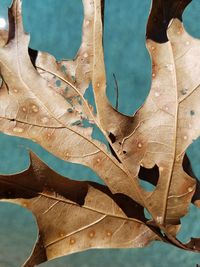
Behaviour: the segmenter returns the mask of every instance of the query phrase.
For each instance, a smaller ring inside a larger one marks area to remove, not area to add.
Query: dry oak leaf
[[[151,228],[145,225],[145,219],[143,213],[143,208],[129,198],[119,194],[114,196],[107,187],[91,182],[84,182],[74,181],[63,177],[53,171],[31,152],[31,162],[30,166],[26,171],[13,175],[0,175],[0,200],[18,204],[30,210],[36,218],[37,224],[39,229],[38,238],[31,256],[23,266],[26,267],[31,267],[55,258],[76,252],[92,248],[126,248],[143,247],[149,244],[153,240],[160,240],[161,238],[151,230]]]
[[[106,82],[104,62],[103,58],[102,35],[101,18],[99,7],[95,9],[96,11],[96,24],[94,50],[93,85],[96,98],[97,109],[100,123],[107,135],[112,137],[113,149],[125,168],[127,168],[135,181],[135,188],[140,186],[138,176],[141,168],[151,169],[157,166],[159,171],[156,187],[153,192],[148,192],[140,187],[140,190],[146,207],[156,222],[161,225],[170,224],[178,224],[180,219],[188,212],[188,208],[195,191],[196,181],[183,170],[183,161],[186,150],[193,140],[199,136],[200,132],[200,128],[199,124],[195,119],[198,114],[199,84],[199,63],[197,55],[199,50],[199,40],[196,40],[186,33],[181,22],[182,14],[185,8],[191,1],[187,0],[183,1],[168,1],[161,0],[157,1],[153,1],[147,29],[147,45],[152,61],[152,84],[150,92],[143,106],[131,117],[120,114],[112,108],[106,99]],[[106,116],[109,112],[110,116]]]
[[[119,113],[110,106],[106,97],[106,83],[102,42],[102,21],[101,0],[89,1],[94,4],[94,24],[93,39],[93,58],[92,79],[97,111],[97,119],[93,117],[96,123],[107,137],[114,150],[117,159],[108,152],[105,146],[91,138],[91,128],[85,128],[77,125],[77,114],[68,111],[71,105],[46,82],[33,66],[28,55],[28,49],[29,37],[23,32],[21,13],[21,1],[15,0],[9,12],[10,21],[8,42],[0,48],[0,64],[3,81],[0,93],[0,113],[1,121],[0,130],[8,134],[24,137],[34,140],[55,155],[65,160],[82,164],[90,167],[104,180],[113,193],[123,193],[148,209],[157,225],[163,226],[174,223],[176,229],[181,217],[186,214],[194,192],[196,183],[194,179],[184,172],[182,165],[183,156],[187,147],[198,134],[198,127],[190,137],[191,128],[185,127],[187,120],[183,119],[187,105],[184,110],[180,108],[186,104],[185,99],[191,99],[193,93],[190,89],[187,97],[179,102],[178,90],[179,86],[178,73],[179,66],[176,61],[176,55],[175,46],[183,41],[179,36],[170,35],[171,31],[182,25],[179,20],[175,19],[171,23],[168,31],[169,41],[159,43],[150,36],[147,42],[153,63],[152,86],[149,96],[144,104],[132,118]],[[158,166],[159,178],[154,192],[146,192],[139,184],[138,174],[141,167],[149,169]],[[165,1],[153,1],[152,10],[149,22],[159,13],[159,8]],[[169,14],[168,22],[174,17],[180,19],[180,13],[176,14],[178,1],[174,1]],[[182,11],[189,1],[183,1]],[[88,108],[87,104],[82,97],[83,105]],[[164,31],[167,37],[168,24]],[[185,53],[180,57],[185,59]],[[178,51],[185,51],[182,47]],[[12,63],[15,58],[16,64]],[[186,64],[185,69],[189,69]]]
[[[84,128],[77,124],[77,115],[71,111],[71,105],[57,92],[48,86],[47,82],[37,71],[32,64],[28,52],[29,36],[24,33],[21,14],[21,8],[22,2],[19,0],[15,0],[9,10],[9,38],[5,46],[0,47],[0,70],[3,81],[0,91],[0,131],[10,135],[19,136],[33,140],[58,157],[64,160],[82,164],[87,166],[94,170],[105,182],[113,193],[124,193],[139,203],[143,203],[140,195],[134,187],[134,181],[127,171],[123,167],[123,166],[107,149],[105,145],[91,138],[92,131],[91,127]]]

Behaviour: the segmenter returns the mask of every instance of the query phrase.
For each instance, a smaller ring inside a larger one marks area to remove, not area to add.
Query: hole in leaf
[[[193,110],[191,110],[190,113],[191,116],[194,116],[195,115],[195,111]]]
[[[111,145],[109,143],[109,148],[112,155],[117,159],[120,164],[121,162],[121,161],[118,157]]]
[[[140,166],[140,170],[138,175],[141,187],[147,191],[150,192],[152,192],[155,188],[157,184],[159,177],[159,169],[157,165],[156,165],[152,168],[146,168],[142,166]]]
[[[143,180],[140,180],[140,186],[147,191],[150,192],[154,191],[155,187],[155,186],[148,182]]]
[[[95,114],[97,112],[96,110],[96,106],[94,96],[92,85],[90,84],[86,91],[85,92],[84,97],[92,107]]]
[[[56,80],[56,86],[59,87],[61,86],[61,80]]]
[[[192,169],[191,163],[189,158],[188,157],[186,153],[185,154],[183,160],[183,165],[182,163],[184,171],[189,175],[193,177],[195,177],[195,175]]]
[[[108,143],[104,135],[101,131],[95,124],[90,124],[89,122],[89,126],[93,127],[92,138],[98,140],[106,145],[107,147],[110,151],[116,158],[119,162],[120,162],[117,156],[112,148]],[[93,110],[94,113],[97,113],[95,101],[95,100],[92,86],[91,83],[85,92],[84,97],[88,102],[91,106]],[[112,143],[114,143],[116,139],[114,135],[114,134],[111,133],[110,132],[109,137]]]
[[[115,135],[114,134],[110,132],[109,135],[109,137],[112,143],[115,143],[116,139]]]
[[[198,0],[193,0],[188,6],[185,10],[184,15],[183,13],[183,18],[184,26],[188,32],[189,33],[194,37],[196,38],[200,38],[200,24],[196,22],[200,21],[200,1]]]
[[[145,218],[148,220],[153,220],[151,215],[145,207],[144,212]]]
[[[118,161],[118,162],[122,163],[121,162],[114,150],[110,144],[109,143],[109,147],[112,154]],[[116,138],[114,134],[110,132],[109,135],[109,137],[112,143],[115,143],[116,139]]]
[[[28,52],[32,63],[35,68],[36,66],[35,65],[38,53],[38,51],[30,48],[28,48]]]

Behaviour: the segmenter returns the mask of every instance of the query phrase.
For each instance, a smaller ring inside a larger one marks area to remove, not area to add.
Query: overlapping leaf
[[[199,239],[193,239],[187,244],[182,244],[175,237],[180,227],[180,218],[187,214],[191,199],[199,207],[199,184],[195,178],[186,154],[186,149],[200,134],[198,115],[200,111],[198,106],[200,78],[199,72],[200,66],[197,55],[200,51],[200,42],[187,34],[182,24],[182,13],[191,0],[168,0],[153,0],[147,27],[147,45],[152,61],[152,84],[150,92],[143,106],[132,116],[121,114],[110,105],[106,96],[106,79],[102,39],[103,33],[102,21],[104,0],[83,0],[84,14],[82,43],[75,59],[58,62],[51,55],[42,52],[34,53],[29,47],[29,36],[24,33],[21,14],[21,0],[14,0],[9,12],[9,33],[0,31],[0,71],[2,78],[0,93],[0,130],[5,133],[27,138],[36,142],[55,155],[65,160],[86,165],[95,171],[105,182],[109,188],[92,183],[81,183],[63,179],[32,155],[32,166],[22,174],[11,176],[1,176],[0,185],[1,199],[24,205],[34,213],[37,219],[39,230],[38,241],[32,255],[24,266],[31,266],[56,257],[94,247],[130,247],[143,246],[154,240],[164,240],[184,249],[199,251]],[[93,139],[91,123],[96,124],[105,136],[111,148],[110,153],[105,145]],[[92,82],[97,115],[84,98],[84,93]],[[150,193],[140,185],[140,179],[147,181],[156,187]],[[147,221],[144,215],[144,207],[151,214],[152,220]],[[160,235],[159,229],[166,234]]]
[[[0,64],[3,81],[0,93],[0,130],[5,133],[31,139],[40,144],[49,151],[55,155],[65,160],[82,164],[90,167],[107,183],[113,193],[125,193],[141,203],[139,193],[134,191],[133,181],[129,174],[125,171],[123,167],[107,150],[106,146],[91,138],[92,131],[92,127],[80,127],[81,123],[77,115],[77,111],[73,111],[70,103],[65,100],[62,96],[50,87],[45,79],[43,79],[31,63],[28,51],[29,36],[23,32],[23,28],[21,14],[21,0],[15,0],[9,12],[10,21],[9,32],[9,38],[7,44],[0,48]],[[87,103],[82,98],[84,107],[88,109]],[[15,64],[12,63],[15,57]]]
[[[97,110],[99,110],[99,119],[104,130],[112,137],[114,150],[125,167],[129,170],[135,181],[139,182],[138,178],[141,168],[151,169],[158,168],[159,177],[154,179],[154,183],[157,188],[152,192],[147,192],[144,190],[140,189],[146,202],[146,206],[157,223],[161,224],[168,223],[177,224],[179,219],[187,213],[190,202],[195,190],[196,181],[183,170],[182,164],[186,149],[199,134],[197,123],[194,127],[194,121],[191,96],[190,99],[186,95],[191,93],[194,98],[198,101],[198,99],[192,91],[197,89],[199,82],[196,78],[198,66],[196,57],[198,41],[187,35],[190,40],[182,40],[183,28],[180,22],[184,9],[191,1],[181,1],[153,1],[151,13],[149,19],[147,30],[147,47],[152,59],[152,86],[148,97],[144,104],[136,113],[133,117],[127,117],[116,112],[105,99],[106,82],[103,58],[103,51],[100,37],[94,44],[95,48],[99,51],[94,59],[93,86],[97,101]],[[180,100],[180,92],[184,93],[184,100],[189,99],[190,104],[183,100]],[[182,61],[177,66],[177,52]],[[195,71],[188,71],[191,65],[191,60]],[[99,21],[99,27],[95,32],[97,36],[101,29]],[[96,12],[96,17],[100,22],[100,13]],[[112,116],[107,117],[105,113],[105,109]],[[172,35],[172,31],[176,31],[176,35]],[[148,181],[148,177],[142,177],[143,179]],[[187,78],[187,84],[183,83]],[[168,41],[167,33],[170,36]],[[168,24],[173,19],[171,25]],[[196,60],[192,60],[195,56]],[[185,75],[185,79],[181,77]],[[195,131],[195,135],[191,133]],[[151,176],[155,176],[154,172]],[[186,112],[188,119],[186,119]]]
[[[24,266],[31,267],[39,264],[45,261],[68,254],[92,248],[129,248],[146,246],[151,241],[160,239],[159,235],[157,235],[148,227],[144,223],[145,219],[143,213],[143,208],[129,198],[122,195],[112,195],[109,189],[96,183],[75,181],[62,177],[50,169],[33,154],[31,154],[31,165],[27,170],[19,174],[6,176],[0,175],[0,198],[1,200],[19,204],[27,208],[32,211],[36,218],[39,230],[37,242],[31,256]]]

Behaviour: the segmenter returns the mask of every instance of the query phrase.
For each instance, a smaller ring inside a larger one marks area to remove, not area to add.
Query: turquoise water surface
[[[151,66],[150,59],[145,46],[145,26],[147,19],[151,0],[125,0],[121,1],[109,0],[106,2],[105,47],[105,54],[108,82],[108,96],[112,102],[114,98],[114,84],[112,73],[116,74],[120,90],[119,103],[119,110],[131,115],[144,101],[148,93],[151,83]],[[35,49],[50,52],[58,59],[74,57],[81,41],[82,8],[81,0],[24,0],[23,8],[24,24],[26,31],[31,33],[31,47]],[[194,267],[200,263],[200,255],[188,252],[160,243],[154,243],[150,246],[142,249],[110,250],[93,250],[72,255],[43,264],[40,266],[53,267],[165,267],[171,266],[182,267]],[[15,205],[0,203],[0,267],[19,267],[30,253],[36,238],[37,230],[33,216],[27,211]],[[80,178],[85,179],[98,179],[90,169],[81,166],[64,162],[55,158],[37,145],[25,140],[0,134],[0,173],[13,173],[25,169],[29,163],[27,148],[31,148],[46,162],[59,173],[74,179]],[[192,4],[187,9],[184,15],[185,25],[189,32],[196,37],[200,37],[200,0],[193,0]],[[190,236],[200,236],[200,211],[191,206],[191,215],[183,219],[184,224],[183,229],[185,233],[181,232],[180,237],[186,241]],[[190,147],[189,154],[197,176],[200,177],[200,155],[199,150],[200,144],[198,140]],[[0,0],[0,17],[7,17],[7,11],[10,1],[6,0]]]

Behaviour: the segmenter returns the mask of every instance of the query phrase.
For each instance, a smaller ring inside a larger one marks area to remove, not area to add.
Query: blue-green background
[[[145,45],[145,28],[150,6],[150,0],[125,0],[121,1],[107,0],[105,16],[105,58],[107,71],[109,99],[114,102],[114,84],[112,73],[116,74],[120,90],[119,105],[119,110],[131,115],[143,102],[150,88],[151,64]],[[31,41],[30,46],[35,49],[50,52],[58,59],[74,57],[81,41],[82,8],[81,0],[24,0],[23,7],[24,24],[26,31],[31,33]],[[160,243],[155,243],[148,247],[143,249],[109,250],[93,250],[68,256],[42,265],[52,267],[120,267],[165,267],[169,266],[184,267],[195,267],[200,261],[200,255],[180,250],[171,246]],[[0,267],[19,267],[29,254],[36,238],[37,230],[33,216],[27,211],[15,205],[0,203]],[[58,172],[75,179],[80,176],[84,179],[92,179],[94,175],[91,170],[74,164],[70,164],[59,160],[47,153],[37,145],[22,139],[6,136],[0,133],[0,173],[13,173],[25,169],[29,163],[27,148],[31,148],[45,161]],[[193,36],[200,37],[200,0],[193,0],[192,4],[188,7],[184,15],[184,22],[187,29]],[[200,212],[192,206],[190,215],[183,219],[184,225],[180,237],[186,241],[190,236],[200,236]],[[199,142],[197,141],[189,148],[189,154],[197,176],[200,177],[200,164]],[[11,0],[0,0],[0,17],[7,17],[7,9]]]

